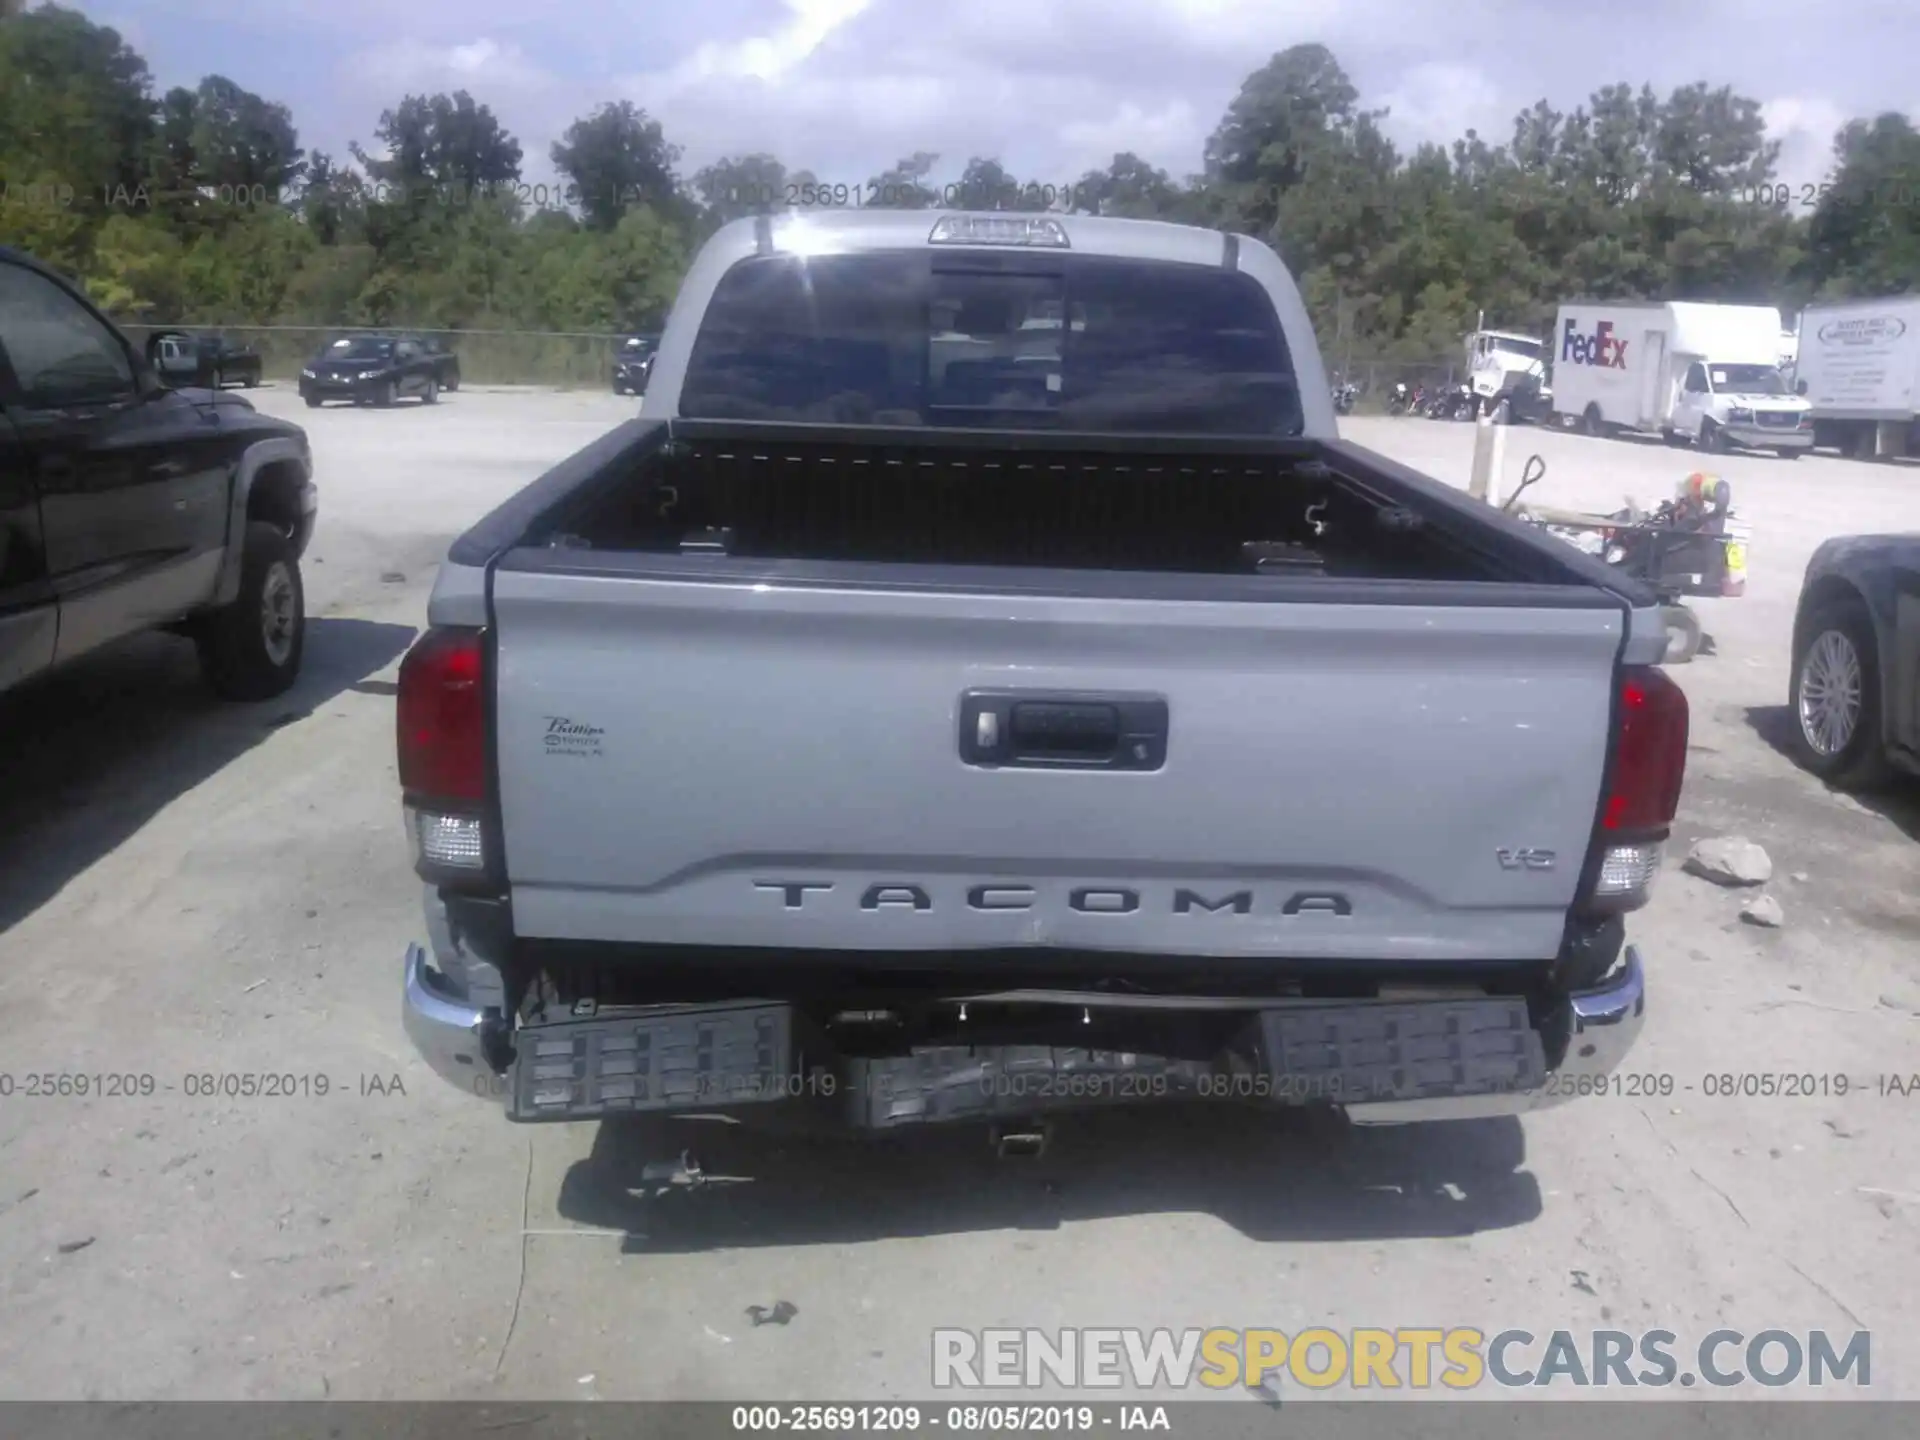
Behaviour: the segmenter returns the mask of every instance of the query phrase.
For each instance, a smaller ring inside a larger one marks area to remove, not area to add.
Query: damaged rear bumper
[[[435,970],[417,944],[405,956],[403,1016],[408,1035],[434,1072],[470,1093],[503,1100],[510,1118],[522,1121],[588,1120],[623,1114],[730,1109],[770,1103],[799,1104],[834,1115],[851,1129],[886,1129],[946,1121],[996,1120],[1108,1105],[1215,1099],[1263,1104],[1340,1106],[1358,1124],[1388,1124],[1523,1114],[1604,1090],[1645,1023],[1644,975],[1638,950],[1628,945],[1621,965],[1602,987],[1568,996],[1536,1029],[1518,997],[1300,1003],[1246,1012],[1241,1044],[1210,1062],[1056,1045],[931,1045],[900,1056],[852,1059],[822,1047],[790,1005],[752,1002],[593,1012],[508,1033],[497,1009],[482,1008],[462,985]]]

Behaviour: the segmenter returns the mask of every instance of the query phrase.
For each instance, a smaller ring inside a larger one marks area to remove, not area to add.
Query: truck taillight
[[[479,629],[433,627],[415,644],[402,661],[398,683],[397,718],[398,767],[417,868],[427,871],[481,872],[486,868],[485,815],[488,787],[483,639]]]
[[[1685,693],[1657,667],[1628,667],[1622,674],[1607,791],[1596,835],[1589,908],[1605,912],[1629,911],[1645,903],[1662,861],[1663,846],[1677,810],[1684,773],[1689,730],[1689,712]]]

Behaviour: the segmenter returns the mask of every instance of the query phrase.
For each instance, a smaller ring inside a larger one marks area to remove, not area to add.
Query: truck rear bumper
[[[1253,1068],[1135,1054],[1030,1046],[944,1047],[886,1060],[801,1060],[791,1008],[764,1004],[659,1007],[661,1014],[561,1022],[519,1032],[520,1060],[502,1075],[489,1058],[488,1015],[429,965],[425,947],[412,945],[405,958],[403,1016],[407,1035],[436,1074],[471,1094],[505,1100],[511,1118],[528,1121],[597,1119],[613,1114],[727,1108],[779,1100],[835,1110],[852,1129],[883,1129],[942,1120],[987,1120],[1117,1103],[1216,1098],[1287,1104],[1341,1104],[1355,1123],[1377,1125],[1523,1114],[1608,1090],[1607,1077],[1622,1063],[1645,1021],[1645,986],[1639,952],[1628,945],[1619,972],[1602,987],[1569,996],[1543,1029],[1566,1037],[1560,1064],[1547,1069],[1543,1033],[1528,1027],[1519,1002],[1446,1000],[1248,1012],[1259,1063]]]
[[[425,947],[412,943],[405,955],[402,1012],[404,1029],[420,1055],[437,1075],[476,1096],[497,1093],[499,1087],[483,1046],[486,1014],[461,996],[451,982],[430,967]]]
[[[1350,1117],[1358,1124],[1393,1124],[1442,1119],[1471,1119],[1520,1114],[1561,1104],[1584,1095],[1608,1093],[1608,1078],[1624,1060],[1644,1025],[1646,1001],[1644,975],[1638,947],[1627,945],[1620,973],[1600,988],[1568,996],[1565,1018],[1570,1037],[1561,1065],[1547,1074],[1542,1084],[1527,1091],[1359,1104],[1347,1107]]]

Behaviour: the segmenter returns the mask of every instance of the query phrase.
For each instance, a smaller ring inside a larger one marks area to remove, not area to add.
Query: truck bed
[[[1596,821],[1630,594],[1602,566],[1414,473],[1348,444],[863,430],[678,421],[627,426],[475,528],[453,558],[489,564],[499,805],[514,932],[528,942],[734,958],[774,977],[854,952],[910,970],[916,959],[1019,979],[1064,957],[1114,956],[1114,968],[1288,960],[1444,968],[1553,958]],[[981,748],[983,710],[999,748]]]

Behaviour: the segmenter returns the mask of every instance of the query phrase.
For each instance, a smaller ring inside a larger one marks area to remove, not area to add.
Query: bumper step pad
[[[1525,1000],[1516,997],[1393,1005],[1378,1004],[1261,1012],[1261,1044],[1269,1072],[1299,1099],[1357,1103],[1464,1096],[1528,1090],[1544,1083],[1546,1068],[1542,1040],[1530,1024]]]
[[[516,1038],[510,1118],[523,1121],[585,1119],[614,1114],[721,1108],[787,1098],[793,1053],[791,1010],[777,1004],[652,1010],[642,1014],[574,1019],[523,1028]]]
[[[1241,1040],[1214,1064],[1126,1052],[1028,1045],[926,1047],[900,1057],[842,1060],[831,1070],[821,1068],[822,1056],[801,1057],[791,1008],[777,1004],[673,1007],[564,1020],[524,1028],[517,1034],[509,1117],[519,1121],[578,1120],[628,1113],[733,1109],[746,1104],[808,1099],[837,1110],[854,1129],[887,1129],[916,1124],[1017,1117],[1052,1111],[1186,1099],[1233,1099],[1262,1103],[1361,1103],[1495,1094],[1533,1089],[1547,1074],[1543,1046],[1519,997],[1399,1004],[1361,1002],[1276,1008],[1251,1015]]]

